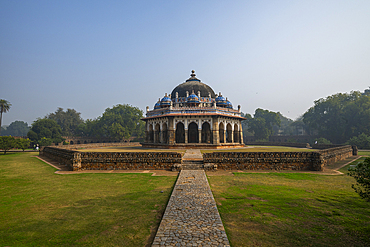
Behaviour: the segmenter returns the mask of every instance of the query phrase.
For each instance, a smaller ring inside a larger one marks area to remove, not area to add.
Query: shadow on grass
[[[1,229],[2,235],[1,245],[57,246],[73,246],[77,245],[86,246],[150,246],[153,240],[163,214],[165,207],[165,203],[158,204],[157,198],[160,193],[160,189],[148,192],[143,192],[127,193],[115,196],[77,200],[68,205],[51,205],[41,212],[37,212],[30,216],[24,219],[18,219],[10,224],[5,228]],[[170,194],[167,189],[164,201],[168,201]]]

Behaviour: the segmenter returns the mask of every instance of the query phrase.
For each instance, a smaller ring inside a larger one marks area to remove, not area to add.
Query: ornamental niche
[[[217,148],[240,147],[244,146],[243,142],[241,121],[245,119],[241,115],[240,104],[237,110],[233,108],[231,102],[220,93],[216,95],[211,87],[203,83],[196,77],[194,69],[190,78],[183,83],[174,88],[170,95],[166,94],[155,103],[153,111],[147,105],[146,110],[146,117],[142,119],[146,124],[146,137],[142,147],[179,148]]]

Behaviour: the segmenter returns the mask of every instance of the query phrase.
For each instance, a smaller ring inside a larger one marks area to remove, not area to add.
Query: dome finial
[[[190,71],[192,72],[191,76],[194,77],[196,76],[195,71],[195,70]]]

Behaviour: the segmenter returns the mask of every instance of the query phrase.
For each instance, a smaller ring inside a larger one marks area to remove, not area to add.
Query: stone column
[[[175,143],[175,132],[174,119],[175,118],[171,117],[169,118],[168,119],[168,144],[170,145],[174,145]]]
[[[198,128],[198,137],[199,135],[198,139],[199,137],[198,143],[201,143],[201,140],[202,130],[199,130]]]
[[[212,120],[212,135],[213,139],[212,143],[218,145],[220,144],[219,134],[219,130],[218,119],[217,117],[213,117]]]
[[[240,135],[239,138],[241,144],[244,144],[243,139],[242,125],[240,121],[239,130],[240,128],[239,135]]]
[[[185,129],[185,144],[189,143],[188,142],[188,129]]]

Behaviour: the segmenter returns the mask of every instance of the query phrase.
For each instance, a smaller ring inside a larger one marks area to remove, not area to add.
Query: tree
[[[2,114],[8,112],[11,106],[11,105],[7,100],[1,99],[0,100],[0,126],[1,126],[2,120]],[[1,129],[0,127],[0,132],[1,130]]]
[[[249,130],[254,132],[254,136],[255,136],[257,140],[268,140],[269,136],[272,135],[273,131],[273,125],[280,126],[280,119],[279,114],[271,111],[265,110],[259,108],[255,110],[254,118],[252,118],[248,119],[248,126]]]
[[[4,136],[6,135],[17,136],[26,136],[30,128],[26,122],[20,121],[14,121],[8,126],[6,130],[2,132],[3,137]]]
[[[52,142],[56,144],[61,142],[65,140],[60,136],[62,131],[60,126],[54,120],[43,118],[45,119],[39,119],[33,123],[31,128],[27,135],[33,142],[39,142],[45,139],[42,138],[44,138],[48,139]]]
[[[107,108],[100,119],[99,117],[95,125],[99,130],[98,134],[105,137],[109,137],[114,138],[117,140],[127,139],[133,136],[141,137],[145,136],[144,123],[141,119],[143,116],[143,112],[138,108],[127,104],[123,105],[119,104],[111,108]]]
[[[360,149],[370,149],[370,136],[369,136],[364,133],[361,134],[357,136],[352,137],[347,143],[348,144],[357,146]]]
[[[23,150],[23,151],[30,146],[31,140],[27,138],[28,139],[19,138],[21,139],[16,139],[15,142],[15,147]]]
[[[310,129],[316,131],[318,135],[327,139],[334,143],[343,143],[351,138],[360,134],[361,133],[370,133],[370,95],[362,94],[359,92],[352,92],[349,94],[343,94],[341,93],[330,96],[324,99],[315,100],[315,105],[306,111],[306,112],[303,116],[304,123],[308,125]]]
[[[0,150],[1,148],[4,152],[4,156],[5,155],[7,151],[15,147],[15,139],[13,137],[9,136],[1,136],[0,139]]]
[[[318,138],[315,139],[315,144],[332,144],[330,141],[322,137]]]
[[[368,201],[370,201],[370,159],[369,157],[364,160],[364,162],[358,163],[355,168],[350,168],[349,170],[349,174],[347,175],[354,177],[356,181],[356,184],[351,186],[355,191],[357,193],[364,199]]]
[[[45,118],[51,119],[57,122],[57,124],[61,127],[62,131],[62,135],[67,136],[73,136],[77,134],[78,132],[78,126],[84,122],[80,115],[82,113],[80,113],[73,109],[67,109],[67,111],[64,111],[62,107],[61,109],[60,106],[55,113],[48,114]]]

